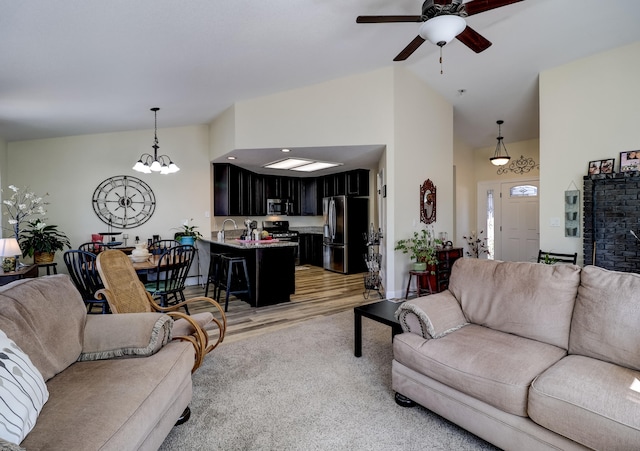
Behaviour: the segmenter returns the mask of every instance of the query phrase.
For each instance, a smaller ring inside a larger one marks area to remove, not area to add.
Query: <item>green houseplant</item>
[[[440,240],[434,239],[430,231],[426,229],[422,229],[418,232],[414,231],[412,238],[399,239],[394,250],[399,250],[405,254],[409,254],[410,259],[414,260],[414,270],[424,270],[431,267],[431,273],[435,274],[434,266],[438,264],[436,249],[436,245],[438,245]]]
[[[195,241],[202,237],[202,235],[199,231],[195,230],[199,226],[195,225],[188,226],[189,222],[194,220],[190,218],[190,221],[186,223],[182,225],[174,235],[174,239],[178,240],[184,245],[188,244],[193,245]]]
[[[44,263],[53,261],[55,252],[63,250],[65,247],[70,248],[70,242],[67,236],[63,232],[59,231],[57,225],[48,225],[38,218],[28,222],[28,228],[23,231],[21,235],[20,245],[24,256],[34,257],[34,263]]]

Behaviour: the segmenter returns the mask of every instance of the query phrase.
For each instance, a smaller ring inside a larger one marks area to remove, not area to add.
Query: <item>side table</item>
[[[15,271],[5,272],[0,269],[0,285],[5,285],[13,281],[22,279],[27,278],[33,278],[38,277],[38,265],[32,264],[33,265],[26,266]]]
[[[51,275],[52,270],[53,274],[57,274],[57,264],[56,262],[52,262],[50,263],[38,263],[38,269],[43,268],[47,269],[46,270],[46,275]]]
[[[395,313],[401,304],[399,303],[386,300],[382,300],[371,304],[362,305],[354,308],[354,355],[361,358],[362,352],[362,318],[363,316],[386,325],[391,326],[392,338],[398,333],[402,333],[402,329],[400,323],[395,317]]]

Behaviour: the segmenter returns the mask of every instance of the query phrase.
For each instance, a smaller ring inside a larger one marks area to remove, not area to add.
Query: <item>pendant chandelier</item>
[[[173,163],[168,155],[162,155],[158,156],[158,150],[159,148],[157,134],[157,111],[161,108],[155,107],[150,110],[154,112],[155,120],[154,143],[152,147],[155,150],[153,155],[146,153],[142,154],[140,158],[133,167],[133,169],[139,172],[146,173],[158,172],[161,174],[167,174],[174,173],[180,170],[178,166]]]
[[[491,163],[496,166],[501,166],[506,165],[510,161],[510,157],[505,146],[503,142],[503,138],[501,134],[501,125],[505,122],[502,120],[498,120],[497,122],[499,129],[496,148],[494,154],[494,156],[490,158]],[[504,155],[501,154],[504,149]]]

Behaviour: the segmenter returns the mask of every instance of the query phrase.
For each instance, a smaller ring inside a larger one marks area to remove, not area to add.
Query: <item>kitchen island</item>
[[[272,240],[244,241],[228,238],[223,241],[202,239],[202,241],[209,243],[211,253],[223,253],[233,256],[240,256],[246,259],[251,287],[251,298],[242,298],[254,307],[258,307],[290,301],[290,295],[295,293],[295,255],[298,243],[292,242]]]

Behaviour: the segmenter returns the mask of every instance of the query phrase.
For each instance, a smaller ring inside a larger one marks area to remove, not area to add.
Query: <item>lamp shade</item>
[[[419,35],[424,39],[428,40],[435,45],[442,46],[448,43],[458,35],[463,32],[466,27],[466,21],[461,17],[454,15],[440,15],[427,20],[419,27]]]
[[[0,256],[18,256],[22,254],[20,247],[16,238],[4,238],[0,240]]]
[[[491,163],[496,166],[501,166],[505,165],[510,161],[510,157],[508,156],[500,156],[496,157],[491,157],[490,160]]]

